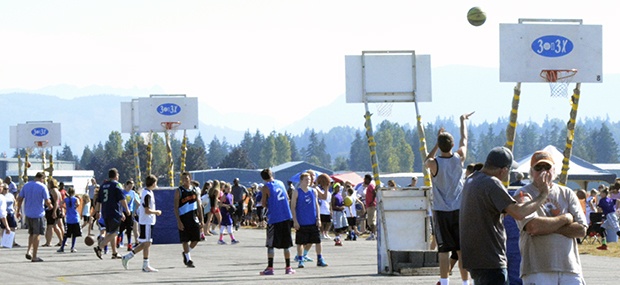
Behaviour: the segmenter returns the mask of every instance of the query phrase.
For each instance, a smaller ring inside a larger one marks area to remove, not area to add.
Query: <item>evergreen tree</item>
[[[355,132],[355,138],[351,144],[349,153],[348,166],[350,170],[363,171],[369,171],[373,168],[371,168],[370,152],[367,141],[360,131]]]
[[[204,142],[200,133],[199,133],[197,137],[195,138],[193,143],[189,144],[187,152],[186,165],[186,170],[190,171],[195,170],[203,170],[208,168],[207,155]]]
[[[618,163],[618,145],[614,139],[607,125],[603,123],[601,127],[595,135],[593,140],[595,153],[596,154],[594,162],[599,163]]]
[[[276,165],[276,151],[277,153],[276,144],[275,132],[272,132],[264,141],[259,162],[260,168],[264,168],[271,167]]]
[[[276,150],[275,157],[275,165],[278,165],[287,162],[291,161],[292,154],[291,145],[288,135],[284,134],[278,134],[275,141],[275,146]]]
[[[213,168],[217,168],[222,162],[224,158],[228,154],[228,150],[225,145],[221,143],[217,137],[218,136],[214,136],[214,137],[210,144],[209,143],[207,158],[208,165]]]
[[[263,136],[259,130],[257,130],[255,134],[252,138],[252,142],[248,155],[252,162],[257,165],[261,165],[260,161],[261,159],[261,154],[265,140],[264,136]]]
[[[250,169],[254,169],[257,167],[250,160],[248,155],[244,148],[239,146],[233,148],[231,152],[224,158],[222,162],[219,166],[221,168],[231,168]]]

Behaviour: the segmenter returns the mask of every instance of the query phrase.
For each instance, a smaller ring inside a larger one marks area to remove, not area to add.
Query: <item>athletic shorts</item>
[[[75,224],[66,224],[65,227],[65,237],[69,238],[74,237],[78,237],[82,236],[81,228],[78,222]]]
[[[45,234],[46,222],[44,217],[36,218],[32,218],[26,217],[26,224],[28,229],[28,233],[31,235],[43,235]]]
[[[321,242],[320,232],[318,227],[315,223],[315,225],[300,226],[300,228],[296,231],[295,238],[295,244],[299,245],[312,244],[320,244]]]
[[[435,229],[435,235],[437,242],[438,248],[438,252],[449,252],[455,250],[460,250],[459,220],[459,210],[445,212],[447,211],[435,211],[433,216]]]
[[[184,225],[184,229],[183,231],[179,231],[179,237],[181,242],[201,241],[200,240],[200,227],[196,224],[193,223],[189,225],[185,224]]]
[[[336,231],[343,232],[343,230],[347,229],[349,225],[348,224],[347,219],[343,211],[334,211],[333,214],[333,220],[334,230]]]
[[[293,243],[291,235],[291,229],[292,221],[288,220],[273,224],[268,224],[266,235],[266,247],[270,248],[287,249],[293,246]]]
[[[347,217],[347,221],[349,226],[356,226],[357,224],[357,218],[355,217]]]
[[[121,227],[120,225],[121,230],[126,230],[131,231],[133,228],[133,224],[134,222],[133,217],[131,214],[130,216],[126,216],[125,220],[121,222]]]
[[[56,221],[55,217],[54,219],[53,216],[53,210],[45,210],[45,213],[46,225],[55,225]]]
[[[572,273],[568,272],[541,272],[537,273],[529,274],[522,276],[523,284],[551,284],[574,285],[581,285],[586,283],[581,274]]]
[[[105,228],[107,233],[112,234],[117,234],[119,230],[121,221],[117,220],[119,219],[109,218],[111,219],[104,219]]]
[[[320,217],[321,223],[324,224],[330,223],[332,222],[332,218],[331,215],[325,215],[321,214]]]
[[[139,227],[139,235],[138,240],[140,243],[147,242],[153,242],[152,235],[152,230],[154,226],[155,225],[146,225],[140,224]]]

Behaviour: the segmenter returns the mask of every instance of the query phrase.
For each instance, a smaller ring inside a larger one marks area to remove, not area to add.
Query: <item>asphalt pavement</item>
[[[39,255],[45,262],[33,263],[25,258],[27,242],[27,230],[17,230],[16,239],[22,247],[9,249],[5,248],[0,249],[0,260],[2,284],[158,284],[281,284],[285,283],[302,284],[435,284],[439,276],[405,276],[383,275],[377,273],[377,252],[376,241],[367,241],[363,239],[356,241],[345,241],[342,247],[335,246],[333,241],[325,240],[323,244],[323,254],[329,267],[317,267],[315,262],[307,263],[305,268],[297,269],[297,263],[291,263],[297,273],[293,275],[284,275],[285,266],[282,250],[276,250],[274,266],[276,271],[274,276],[260,276],[259,272],[267,266],[267,251],[265,247],[265,230],[243,228],[234,235],[241,243],[230,246],[230,236],[223,236],[228,245],[217,245],[217,236],[209,236],[206,241],[200,243],[191,253],[196,268],[188,268],[182,264],[181,244],[152,245],[150,259],[151,266],[160,270],[155,273],[145,273],[141,271],[142,261],[141,253],[131,260],[127,270],[123,268],[120,260],[112,260],[110,252],[100,260],[96,257],[92,248],[85,245],[83,237],[77,240],[76,253],[70,253],[67,246],[65,253],[56,253],[57,247],[43,247],[39,249]],[[615,258],[586,255],[581,256],[586,281],[590,284],[619,284],[614,268],[620,263],[620,256]],[[449,284],[462,285],[455,269]],[[122,254],[127,254],[126,246],[118,251]],[[313,246],[309,256],[316,259]],[[52,243],[58,242],[55,237]]]

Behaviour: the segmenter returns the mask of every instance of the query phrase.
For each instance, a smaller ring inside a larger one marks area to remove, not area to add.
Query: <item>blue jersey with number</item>
[[[267,182],[265,185],[269,188],[269,196],[267,201],[268,205],[262,205],[267,206],[268,210],[267,215],[269,225],[270,224],[274,224],[292,219],[292,216],[289,204],[289,201],[285,186],[281,181],[277,180]]]
[[[111,180],[113,181],[108,181],[101,185],[99,193],[98,192],[97,202],[101,204],[101,214],[104,220],[107,219],[114,219],[120,221],[124,210],[120,202],[125,199],[125,194],[123,193],[123,189],[122,184],[117,181]]]

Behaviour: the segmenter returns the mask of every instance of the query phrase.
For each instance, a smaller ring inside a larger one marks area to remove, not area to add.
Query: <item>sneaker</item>
[[[272,267],[267,267],[266,269],[258,273],[261,275],[274,275],[274,272]]]
[[[96,247],[94,247],[94,251],[96,255],[99,259],[102,259],[102,251],[100,247],[98,246]]]
[[[121,237],[119,236],[117,236],[116,241],[116,246],[117,248],[120,247],[121,243]]]
[[[146,266],[148,267],[143,267],[142,270],[144,272],[156,272],[160,271],[150,266]]]
[[[236,244],[241,243],[237,240],[233,240],[232,239],[231,244]]]
[[[21,245],[16,243],[15,244],[14,242],[13,247],[21,247]]]
[[[374,235],[372,235],[367,238],[366,239],[367,241],[371,241],[375,240],[375,239]]]
[[[25,257],[27,260],[31,260],[32,258],[32,257],[28,252],[26,255],[25,253]]]
[[[298,263],[298,268],[304,268],[305,267],[303,259],[302,261],[301,259]]]
[[[295,270],[294,270],[290,267],[286,267],[285,272],[285,274],[291,275],[289,274],[295,274]]]
[[[194,265],[192,260],[188,260],[186,264],[187,267],[190,268],[195,268],[195,265]]]
[[[324,261],[324,259],[322,258],[317,261],[317,266],[321,267],[325,267],[329,265]]]
[[[200,240],[203,241],[206,239],[205,234],[206,233],[201,233],[200,236]]]
[[[304,262],[313,262],[314,260],[306,255],[305,255],[302,257]]]
[[[214,230],[210,230],[212,231],[208,231],[213,235],[216,235],[217,234]]]
[[[341,240],[339,239],[338,238],[335,242],[335,246],[342,246],[343,245]]]
[[[122,257],[123,256],[119,256],[118,253],[113,253],[111,257],[111,259],[121,259]]]
[[[72,253],[76,253],[78,251],[74,248],[72,248],[71,251]]]
[[[122,259],[122,266],[125,268],[123,269],[127,269],[127,266],[130,259],[129,256],[123,256]]]
[[[218,240],[218,244],[221,245],[226,245],[227,243],[226,242],[222,240]]]
[[[186,266],[188,261],[184,253],[182,252],[184,266],[185,264]]]
[[[132,251],[133,250],[133,246],[130,242],[130,244],[128,244],[127,249],[127,251]]]
[[[604,244],[600,246],[595,249],[602,250],[607,250],[607,246],[608,245]]]

